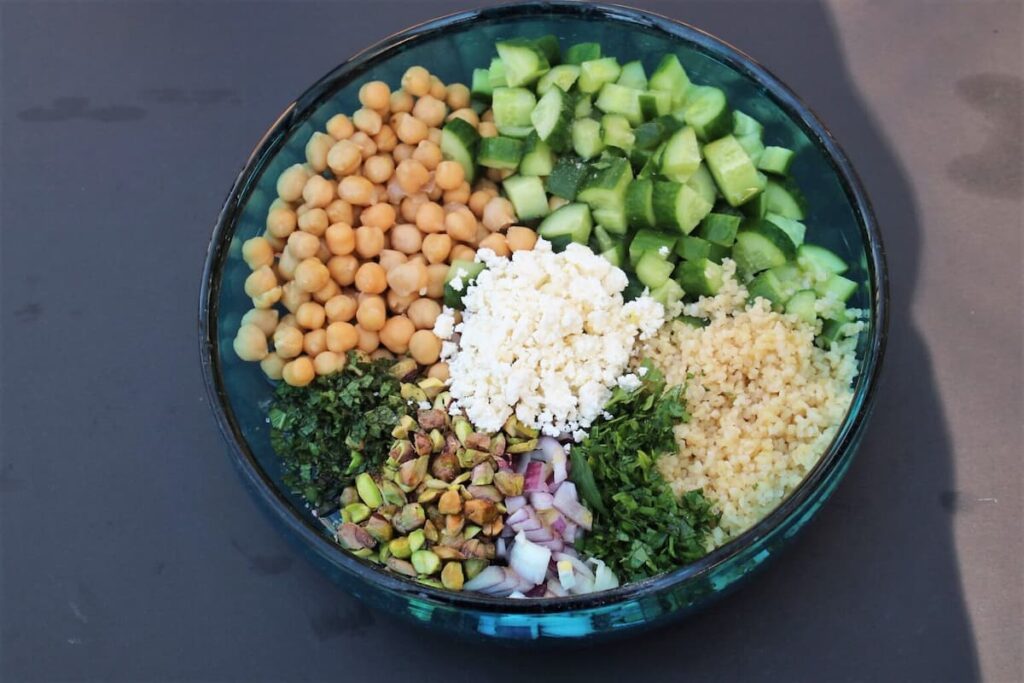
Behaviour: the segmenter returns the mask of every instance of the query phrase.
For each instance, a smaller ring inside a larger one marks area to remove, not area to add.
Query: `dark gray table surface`
[[[868,188],[884,232],[893,280],[893,320],[881,396],[861,452],[837,495],[789,552],[743,590],[685,623],[589,651],[510,651],[460,645],[366,609],[315,572],[273,530],[235,478],[208,408],[197,363],[195,324],[200,271],[214,216],[250,148],[291,98],[348,54],[405,25],[472,4],[467,0],[406,2],[0,2],[0,262],[2,429],[0,462],[0,678],[4,681],[114,681],[677,680],[910,681],[1022,679],[1021,253],[1021,4],[978,2],[635,2],[705,28],[764,61],[816,109],[848,151]]]

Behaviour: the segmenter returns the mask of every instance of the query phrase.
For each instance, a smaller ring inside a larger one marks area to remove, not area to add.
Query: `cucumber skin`
[[[625,203],[628,225],[633,228],[650,229],[655,227],[655,219],[653,205],[653,194],[654,182],[647,178],[633,180],[627,188]]]
[[[490,138],[482,138],[479,144],[477,158],[479,164],[485,167],[508,170],[516,170],[523,156],[523,142],[517,139],[500,136]]]
[[[589,171],[587,166],[580,158],[570,155],[561,155],[556,161],[553,169],[546,182],[546,192],[570,201],[574,201]]]
[[[476,129],[469,123],[459,118],[454,118],[442,128],[441,149],[444,157],[455,161],[462,166],[467,181],[472,183],[476,174],[476,166],[475,159],[480,137]]]

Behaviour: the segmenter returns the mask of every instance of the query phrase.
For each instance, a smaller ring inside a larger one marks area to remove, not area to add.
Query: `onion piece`
[[[561,446],[552,459],[553,484],[557,486],[568,479],[568,457],[564,450]]]
[[[513,461],[514,472],[518,474],[525,474],[527,468],[531,461],[531,457],[529,453],[522,454],[519,454]]]
[[[529,501],[531,506],[537,511],[549,510],[554,507],[554,497],[550,493],[539,491],[529,493]]]
[[[507,596],[508,598],[517,599],[524,599],[528,597],[521,592],[517,590],[518,591],[514,591]]]
[[[495,549],[496,557],[501,559],[505,559],[507,554],[507,546],[505,538],[499,537],[495,544]]]
[[[533,530],[523,530],[522,532],[527,540],[534,542],[543,541],[549,541],[556,537],[555,536],[550,528],[543,527]]]
[[[510,516],[517,512],[520,509],[527,504],[527,500],[525,496],[511,496],[505,498],[504,502],[507,512]]]
[[[494,565],[490,565],[482,570],[479,574],[464,583],[464,589],[471,591],[485,591],[501,583],[505,578],[505,573],[504,568]]]
[[[557,562],[558,578],[560,586],[567,591],[571,590],[576,584],[574,568],[572,562],[568,560],[561,560]]]
[[[564,457],[565,453],[560,443],[554,438],[550,436],[543,436],[538,439],[538,447],[530,453],[532,459],[548,463],[552,463],[559,452]]]
[[[579,528],[577,524],[569,522],[566,525],[565,529],[560,532],[560,534],[567,544],[574,544],[577,538]]]
[[[505,524],[514,526],[519,523],[527,520],[533,517],[533,510],[529,507],[525,505],[522,505],[514,511],[509,510],[510,514],[506,519]]]
[[[554,506],[570,519],[588,531],[592,528],[593,517],[591,511],[584,507],[579,501],[575,485],[570,480],[561,484],[554,496]]]
[[[546,482],[545,463],[538,461],[530,461],[526,468],[524,478],[524,493],[541,492],[547,492],[548,490]]]
[[[538,545],[529,540],[524,532],[519,532],[511,549],[509,562],[512,569],[524,579],[535,585],[544,582],[548,563],[552,555],[549,549]]]
[[[595,575],[593,586],[593,591],[600,591],[615,588],[619,586],[619,581],[616,575],[607,566],[604,562],[595,558],[591,558],[587,561],[596,564]]]
[[[568,596],[568,591],[563,588],[558,580],[554,578],[550,578],[546,583],[548,591],[555,597],[564,597]]]
[[[570,554],[566,552],[559,553],[555,553],[551,556],[557,561],[561,561],[566,560],[571,562],[575,571],[581,576],[593,581],[594,575],[592,569],[588,566],[574,554]]]

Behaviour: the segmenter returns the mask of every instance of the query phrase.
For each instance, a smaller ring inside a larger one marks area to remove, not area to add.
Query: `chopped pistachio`
[[[462,590],[464,582],[464,577],[462,565],[458,562],[448,562],[444,567],[441,573],[441,581],[443,586],[449,590],[458,591]]]
[[[436,554],[428,550],[420,550],[412,553],[411,561],[413,566],[419,574],[429,575],[436,573],[440,568],[441,561]]]
[[[433,407],[442,409],[447,411],[450,405],[452,398],[450,392],[443,392],[434,399]]]
[[[467,525],[463,531],[463,535],[464,539],[468,540],[474,537],[482,531],[481,527],[476,525]]]
[[[490,439],[490,451],[493,456],[497,457],[501,457],[505,454],[507,446],[507,441],[506,436],[502,433],[500,433]]]
[[[507,447],[506,452],[511,453],[526,453],[537,449],[538,439],[529,439],[531,440],[523,441],[518,443],[512,444]]]
[[[457,416],[452,420],[452,427],[459,441],[464,445],[468,436],[474,432],[473,428],[470,422],[465,417]]]
[[[406,537],[400,537],[392,540],[388,545],[391,553],[395,558],[406,559],[411,556],[412,551],[409,539]]]
[[[371,511],[367,505],[357,502],[349,505],[343,508],[342,515],[345,520],[352,523],[358,524],[369,518]]]
[[[471,579],[478,575],[483,569],[487,567],[489,563],[485,560],[481,559],[468,559],[463,564],[464,571],[467,579]]]
[[[398,423],[392,431],[392,436],[397,439],[405,439],[411,431],[413,431],[416,427],[416,420],[409,415],[404,415],[400,418]]]
[[[364,529],[351,522],[345,522],[337,529],[337,538],[341,545],[346,549],[352,551],[375,547],[376,543],[375,539]]]
[[[483,525],[494,520],[498,515],[498,511],[494,502],[490,500],[475,498],[466,502],[464,506],[464,513],[466,517],[477,524]]]
[[[443,560],[464,560],[465,558],[459,550],[447,546],[435,545],[430,549]]]
[[[418,503],[411,503],[404,506],[398,514],[392,519],[392,523],[396,530],[402,533],[408,533],[423,526],[426,520],[426,516],[423,507]]]
[[[434,429],[430,431],[429,436],[432,446],[432,453],[438,453],[443,449],[445,442],[444,436],[439,429]]]
[[[403,464],[414,457],[415,450],[411,442],[407,440],[398,440],[393,443],[388,455],[389,461],[397,465]]]
[[[392,481],[386,480],[382,482],[380,487],[383,498],[386,504],[400,506],[406,504],[407,500],[405,493]]]
[[[448,490],[442,494],[438,503],[438,508],[439,512],[446,515],[453,514],[458,514],[462,508],[462,499],[457,490]]]
[[[420,529],[418,529],[409,534],[408,538],[411,551],[415,552],[421,549],[425,545],[426,541],[424,532]]]
[[[494,476],[494,484],[500,493],[506,496],[517,496],[522,495],[524,484],[524,475],[515,473],[511,471],[503,470],[498,472]]]
[[[502,495],[495,486],[491,485],[482,486],[480,485],[471,485],[466,489],[473,498],[485,499],[495,503],[501,502],[504,499]]]
[[[428,400],[433,400],[442,393],[445,385],[443,381],[437,378],[429,377],[418,383],[418,387],[423,390]]]
[[[414,489],[422,482],[426,475],[429,462],[429,457],[425,455],[414,460],[410,460],[403,463],[399,470],[399,483],[404,486]]]
[[[464,441],[467,448],[484,451],[490,451],[491,443],[491,438],[488,434],[480,432],[473,432],[466,437]]]
[[[417,502],[421,504],[429,504],[436,500],[441,494],[441,490],[430,488],[425,488],[417,495]]]
[[[465,517],[460,514],[452,514],[445,517],[445,532],[450,535],[456,536],[462,533],[465,523]]]
[[[430,543],[436,543],[439,539],[439,534],[435,525],[432,520],[428,520],[424,525],[423,529],[425,537]]]
[[[471,479],[472,475],[472,471],[465,471],[452,480],[451,485],[455,486],[466,483]]]
[[[400,388],[400,394],[402,398],[408,401],[419,403],[427,401],[426,393],[416,385],[409,383],[403,383]]]
[[[401,380],[411,375],[415,376],[418,371],[418,365],[414,359],[410,358],[405,358],[398,361],[390,368],[390,373],[395,377]]]
[[[494,468],[490,461],[485,461],[474,466],[472,473],[472,484],[480,486],[490,485],[494,477]]]
[[[356,487],[360,498],[370,509],[375,509],[383,503],[381,492],[373,478],[370,474],[364,472],[357,476],[356,481]]]
[[[355,487],[349,486],[343,489],[339,497],[339,506],[344,507],[354,502],[358,502],[359,498],[358,493]]]
[[[380,543],[385,543],[391,540],[393,536],[393,529],[390,523],[380,515],[373,514],[362,527]]]
[[[417,577],[417,571],[411,563],[404,559],[401,559],[396,555],[387,559],[386,566],[391,570],[397,573],[410,577]]]

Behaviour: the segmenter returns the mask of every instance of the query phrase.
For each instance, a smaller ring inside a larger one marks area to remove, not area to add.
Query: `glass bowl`
[[[869,202],[848,160],[822,123],[787,87],[746,54],[695,28],[645,12],[620,7],[571,2],[545,2],[501,6],[459,13],[424,23],[380,41],[330,72],[289,106],[259,142],[226,200],[212,236],[203,277],[199,311],[201,363],[213,411],[243,480],[281,530],[316,564],[346,590],[375,607],[454,634],[506,641],[600,638],[657,625],[692,613],[735,587],[780,550],[816,513],[848,470],[871,410],[884,346],[887,321],[887,282],[882,245]],[[395,85],[409,66],[423,64],[447,82],[468,82],[473,67],[487,64],[500,37],[556,35],[564,47],[579,41],[596,41],[621,61],[642,57],[649,73],[661,53],[676,52],[693,80],[724,88],[732,105],[754,116],[765,125],[765,140],[797,150],[793,174],[809,200],[808,222],[815,239],[855,265],[847,275],[861,282],[851,305],[871,312],[859,342],[860,370],[851,407],[830,447],[799,487],[776,509],[753,528],[698,561],[667,574],[598,594],[543,600],[515,600],[436,590],[392,574],[341,550],[300,500],[282,485],[277,459],[269,443],[266,412],[273,390],[257,364],[241,362],[232,351],[232,340],[242,315],[251,305],[242,288],[248,269],[241,257],[241,242],[262,232],[268,206],[275,196],[275,178],[289,165],[304,161],[304,142],[335,113],[355,111],[360,84],[377,78]]]

